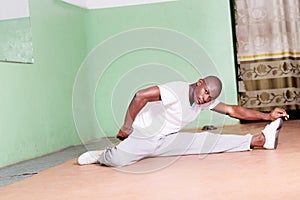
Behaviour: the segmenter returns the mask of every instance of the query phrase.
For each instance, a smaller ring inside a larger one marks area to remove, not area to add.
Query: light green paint
[[[0,110],[0,167],[4,166],[59,150],[72,145],[81,143],[76,133],[72,116],[72,106],[71,108],[73,83],[78,69],[86,53],[85,45],[84,18],[84,10],[67,5],[57,0],[30,0],[31,26],[32,26],[33,44],[35,55],[35,64],[0,63],[0,93],[1,97]]]
[[[199,74],[195,68],[189,63],[178,56],[165,51],[154,49],[145,49],[143,50],[138,50],[125,55],[113,62],[107,69],[104,74],[100,77],[98,87],[95,96],[96,96],[95,107],[99,123],[102,129],[105,130],[104,135],[114,136],[118,130],[122,125],[127,108],[135,92],[142,88],[170,81],[183,80],[195,80],[199,77],[194,75]]]
[[[211,58],[222,76],[224,87],[223,95],[228,103],[236,104],[236,93],[229,7],[229,2],[217,0],[183,0],[174,2],[95,10],[85,10],[63,3],[58,0],[30,0],[30,9],[35,63],[30,65],[9,63],[0,63],[1,104],[0,125],[0,157],[0,167],[46,154],[81,142],[75,129],[72,111],[72,98],[73,86],[77,71],[87,55],[100,43],[113,36],[122,32],[137,28],[150,27],[161,27],[177,31],[198,42]],[[111,136],[115,135],[122,120],[126,107],[134,93],[123,91],[122,97],[127,95],[123,105],[110,112],[113,97],[117,97],[111,91],[114,84],[121,80],[123,74],[137,66],[147,63],[157,63],[166,65],[179,72],[187,80],[192,82],[197,80],[192,67],[184,60],[167,52],[162,52],[150,50],[142,50],[121,57],[112,64],[108,72],[99,82],[95,95],[95,111],[104,131],[106,135]],[[205,112],[198,120],[201,126],[209,122],[210,112]],[[148,82],[133,89],[135,90],[152,84]],[[149,77],[158,76],[155,72],[148,71]],[[226,123],[236,123],[237,121],[227,119]],[[93,127],[87,127],[87,131],[93,131]],[[167,81],[175,77],[168,77]],[[121,87],[117,90],[122,91]]]
[[[0,61],[16,62],[31,63],[33,62],[33,54],[32,39],[32,35],[30,25],[30,17],[15,19],[5,20],[0,20]]]
[[[114,36],[133,29],[148,27],[159,27],[177,31],[198,42],[205,50],[215,64],[224,84],[224,90],[222,100],[232,104],[236,104],[236,97],[235,74],[233,56],[229,2],[216,0],[208,1],[188,0],[168,3],[107,9],[88,11],[86,18],[86,29],[89,34],[87,40],[88,50],[92,51],[98,45]],[[138,66],[147,63],[159,63],[169,66],[185,76],[185,80],[192,82],[198,79],[198,73],[194,73],[192,67],[186,62],[176,56],[168,55],[159,51],[149,53],[145,52],[132,52],[128,55],[120,57],[110,65],[105,73],[100,79],[96,94],[95,108],[100,126],[104,131],[104,135],[112,136],[115,135],[123,121],[126,109],[133,95],[132,90],[128,90],[128,86],[119,86],[117,82],[132,70]],[[190,127],[208,124],[220,125],[236,123],[238,122],[225,116],[210,112],[203,112],[195,123],[191,124]],[[147,71],[147,77],[153,77],[153,83],[158,77],[157,70]],[[114,104],[115,98],[124,98],[124,103]],[[148,78],[144,84],[151,85],[151,78]],[[165,74],[165,81],[161,80],[162,83],[171,79]],[[118,91],[122,94],[116,94],[115,87],[121,87]],[[143,79],[143,75],[135,77],[137,79]],[[173,77],[172,80],[177,78]]]

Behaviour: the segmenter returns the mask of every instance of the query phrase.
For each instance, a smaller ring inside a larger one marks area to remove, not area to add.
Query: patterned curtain
[[[238,62],[239,104],[245,107],[261,111],[269,111],[276,107],[280,107],[289,110],[295,110],[300,108],[300,0],[235,0],[236,22],[237,52]]]

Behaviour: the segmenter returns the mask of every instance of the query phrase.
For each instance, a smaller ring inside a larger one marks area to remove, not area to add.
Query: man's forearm
[[[231,113],[229,113],[230,116],[238,119],[245,120],[250,120],[248,121],[255,120],[266,120],[270,121],[273,120],[272,115],[271,117],[270,113],[265,113],[253,110],[239,106],[236,106],[232,109],[235,110]]]

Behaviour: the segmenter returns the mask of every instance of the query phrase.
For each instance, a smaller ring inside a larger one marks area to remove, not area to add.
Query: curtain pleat
[[[236,18],[236,31],[238,55],[238,62],[239,104],[245,107],[261,111],[270,111],[276,107],[281,107],[288,110],[295,110],[300,108],[300,6],[300,0],[235,0]]]

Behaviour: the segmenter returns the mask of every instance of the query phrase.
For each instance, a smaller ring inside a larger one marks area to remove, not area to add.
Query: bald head
[[[214,76],[208,76],[203,79],[207,86],[209,90],[211,98],[214,99],[215,99],[220,95],[222,88],[222,83],[220,79],[218,77]]]

